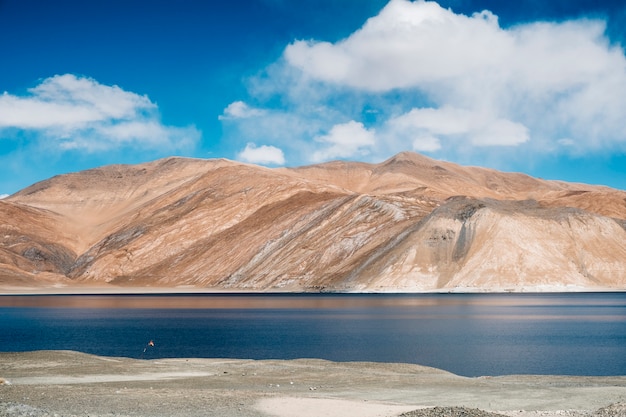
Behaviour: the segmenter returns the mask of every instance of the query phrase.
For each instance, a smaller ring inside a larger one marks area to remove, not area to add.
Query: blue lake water
[[[167,357],[209,357],[267,359],[319,358],[337,361],[363,361],[415,363],[440,368],[465,376],[514,374],[626,375],[626,293],[586,293],[582,294],[434,294],[430,295],[396,294],[245,295],[239,294],[171,295],[110,295],[0,296],[0,351],[72,350],[101,355],[151,359]],[[152,339],[155,346],[146,345]]]

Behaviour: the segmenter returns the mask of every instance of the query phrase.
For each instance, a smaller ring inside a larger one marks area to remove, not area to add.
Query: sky
[[[436,159],[527,174],[541,178],[606,185],[626,191],[626,0],[442,0],[438,2],[399,0],[88,0],[0,0],[0,196],[6,196],[55,175],[111,164],[135,164],[170,156],[225,158],[272,167],[307,165],[336,159],[378,163],[401,151],[415,151]]]

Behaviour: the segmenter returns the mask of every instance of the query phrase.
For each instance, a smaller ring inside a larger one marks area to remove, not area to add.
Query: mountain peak
[[[379,165],[386,166],[398,164],[410,164],[427,166],[432,165],[436,165],[441,163],[433,159],[422,154],[410,151],[403,151],[393,156]]]

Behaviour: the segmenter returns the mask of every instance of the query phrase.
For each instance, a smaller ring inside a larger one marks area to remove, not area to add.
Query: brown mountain
[[[402,291],[465,290],[470,291],[626,289],[626,192],[603,187],[542,180],[523,175],[436,161],[414,153],[402,153],[382,163],[334,162],[298,168],[271,169],[224,160],[171,158],[133,166],[109,166],[56,177],[40,182],[0,201],[0,287],[70,286],[191,287],[205,290],[302,291]]]

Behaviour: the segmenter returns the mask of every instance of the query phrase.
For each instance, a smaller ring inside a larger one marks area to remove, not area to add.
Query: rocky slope
[[[265,291],[422,291],[441,290],[492,291],[611,289],[626,289],[626,192],[602,187],[542,180],[523,175],[436,161],[414,153],[402,153],[380,164],[334,162],[305,167],[271,169],[229,161],[171,158],[133,166],[111,166],[50,178],[0,201],[0,286],[78,286],[83,285],[152,286]]]

